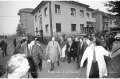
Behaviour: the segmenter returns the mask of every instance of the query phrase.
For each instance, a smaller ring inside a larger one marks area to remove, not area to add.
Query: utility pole
[[[26,33],[28,33],[28,29],[27,18],[27,13],[25,14],[26,20],[25,19],[26,23]]]

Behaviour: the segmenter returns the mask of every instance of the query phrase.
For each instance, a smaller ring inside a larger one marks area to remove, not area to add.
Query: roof
[[[90,6],[85,4],[84,4],[74,1],[63,1],[74,5],[82,6],[88,8]]]
[[[96,11],[95,9],[93,13],[99,13],[106,17],[108,17],[112,18],[114,15],[101,11],[98,9],[96,9]]]
[[[81,6],[82,6],[88,9],[88,10],[92,10],[93,9],[89,8],[89,5],[84,4],[74,1],[62,1],[63,2],[69,3],[74,5]],[[33,10],[32,14],[34,14],[47,3],[50,2],[50,1],[43,1]],[[52,2],[53,1],[51,1],[51,2]],[[60,2],[61,2],[61,1],[60,1]]]
[[[22,8],[24,9],[20,9],[18,14],[19,16],[20,12],[25,12],[30,13],[34,10],[31,8]]]
[[[50,1],[43,1],[30,13],[34,14],[47,3]]]

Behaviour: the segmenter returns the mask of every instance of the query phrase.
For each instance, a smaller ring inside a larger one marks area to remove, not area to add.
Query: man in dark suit
[[[3,39],[0,43],[0,49],[1,47],[3,57],[6,56],[7,56],[7,44]]]
[[[86,42],[84,42],[83,38],[80,38],[80,41],[78,45],[77,58],[77,69],[81,68],[80,67],[81,58],[82,58],[84,52],[87,47],[88,46]]]
[[[73,57],[74,62],[75,60],[75,51],[76,47],[75,49],[76,45],[75,42],[70,38],[69,37],[68,42],[66,45],[67,45],[66,50],[68,59],[68,63],[72,62],[71,61],[71,57]]]

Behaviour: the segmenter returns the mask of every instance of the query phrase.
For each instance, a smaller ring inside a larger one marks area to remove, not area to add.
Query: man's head
[[[7,63],[8,79],[9,78],[19,78],[23,76],[25,76],[28,71],[30,67],[27,59],[25,56],[25,54],[17,54],[15,55],[14,55],[11,57]]]
[[[52,41],[55,41],[55,37],[52,37]]]
[[[72,42],[72,38],[68,38],[68,42]]]
[[[75,37],[75,41],[79,41],[78,37]]]
[[[83,43],[84,42],[83,38],[80,38],[80,43]]]

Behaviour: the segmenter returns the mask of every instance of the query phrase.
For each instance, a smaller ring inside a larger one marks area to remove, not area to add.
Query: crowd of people
[[[111,53],[112,44],[113,40],[114,40],[112,36],[109,36],[108,38],[104,36],[98,36],[94,34],[92,35],[83,35],[71,37],[61,38],[63,39],[59,41],[57,40],[56,42],[56,37],[52,37],[51,39],[52,40],[48,42],[45,52],[43,52],[43,48],[42,48],[41,44],[37,38],[33,38],[32,36],[24,38],[16,38],[13,41],[14,49],[15,47],[14,53],[9,60],[6,67],[7,72],[5,76],[5,77],[12,78],[18,78],[16,77],[23,78],[32,78],[30,77],[37,78],[38,76],[38,71],[37,73],[38,68],[41,72],[42,70],[42,61],[44,60],[51,63],[51,66],[50,71],[53,71],[54,69],[54,63],[57,63],[59,67],[60,63],[60,58],[63,62],[67,61],[69,65],[70,62],[71,64],[72,59],[77,64],[76,69],[82,68],[86,66],[87,66],[86,78],[101,78],[105,76],[107,76],[107,70],[106,63],[104,59],[104,56],[108,56],[111,58],[112,58],[114,53],[112,51]],[[5,43],[3,39],[2,43],[0,43],[1,48],[5,53],[3,54],[7,55],[6,50],[8,50],[3,48],[5,47],[3,43]],[[19,41],[17,40],[19,39]],[[112,42],[111,40],[112,38]],[[7,45],[6,46],[7,48]],[[20,63],[22,64],[19,64]]]

